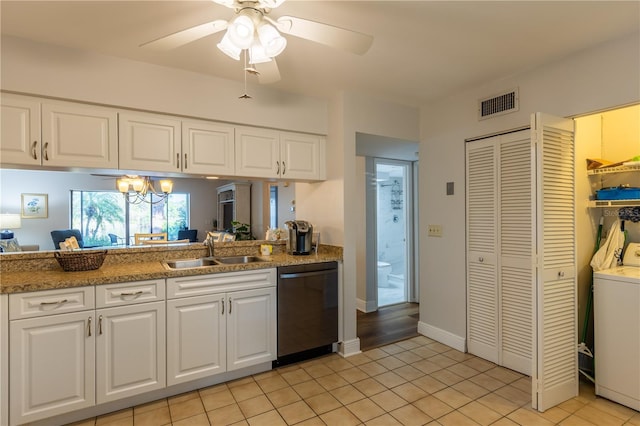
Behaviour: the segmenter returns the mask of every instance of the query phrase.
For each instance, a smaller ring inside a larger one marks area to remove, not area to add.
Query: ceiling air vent
[[[478,105],[479,120],[481,120],[508,113],[518,111],[519,107],[519,103],[518,88],[492,97],[479,100]]]

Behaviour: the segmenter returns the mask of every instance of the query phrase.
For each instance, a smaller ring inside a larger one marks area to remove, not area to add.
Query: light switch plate
[[[428,236],[433,237],[442,237],[442,226],[440,225],[428,225]]]

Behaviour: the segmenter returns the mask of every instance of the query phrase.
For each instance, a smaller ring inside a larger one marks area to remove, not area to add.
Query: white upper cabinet
[[[182,121],[182,169],[185,173],[231,175],[235,173],[234,127],[227,125],[198,120]]]
[[[236,129],[236,174],[240,176],[268,178],[284,178],[306,180],[320,180],[325,179],[325,139],[321,136],[288,132],[280,132],[274,130],[242,127]]]
[[[279,132],[274,130],[244,127],[236,128],[235,162],[236,174],[240,176],[252,177],[275,178],[280,177],[280,157]]]
[[[9,164],[62,167],[101,168],[118,168],[117,115],[114,109],[69,102],[41,100],[17,95],[13,96],[4,94],[2,98],[2,128],[1,141],[2,164]]]
[[[287,132],[280,132],[280,148],[281,178],[318,180],[325,179],[325,142],[324,138],[316,135],[303,134]]]
[[[0,150],[0,161],[4,164],[41,165],[41,131],[40,104],[38,100],[31,98],[14,96],[2,93],[1,103]]]
[[[43,165],[66,167],[101,168],[118,168],[117,112],[113,109],[66,102],[44,103],[42,105],[42,155]]]
[[[181,120],[172,117],[153,114],[131,113],[120,113],[119,122],[120,169],[131,170],[166,172],[182,172],[181,142]]]

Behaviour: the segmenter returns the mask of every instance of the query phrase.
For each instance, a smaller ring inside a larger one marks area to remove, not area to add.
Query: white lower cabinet
[[[12,426],[92,406],[95,404],[95,387],[94,382],[95,360],[95,338],[92,322],[94,318],[93,310],[11,321],[10,326],[10,417]]]
[[[134,283],[11,294],[9,298],[9,341],[10,425],[16,425],[39,420],[165,387],[165,326],[164,279]]]
[[[95,405],[95,331],[94,290],[91,286],[71,289],[43,291],[9,295],[9,378],[10,400],[10,425],[21,424]]]
[[[223,308],[226,304],[224,293],[171,300],[167,301],[167,352],[168,386],[220,373],[226,371],[226,326]]]
[[[166,384],[165,375],[165,308],[164,301],[96,310],[96,403],[100,404],[135,395],[148,391],[164,388]]]
[[[276,360],[276,314],[276,269],[257,270],[191,277],[172,278],[167,280],[167,356],[168,386]]]

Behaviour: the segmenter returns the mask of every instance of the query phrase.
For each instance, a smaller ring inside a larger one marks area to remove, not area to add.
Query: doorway
[[[376,281],[377,303],[378,308],[401,303],[409,301],[410,254],[412,229],[411,222],[411,206],[410,187],[411,163],[403,161],[380,159],[374,159],[376,189],[375,194],[375,212],[376,234],[375,264],[377,268]]]

